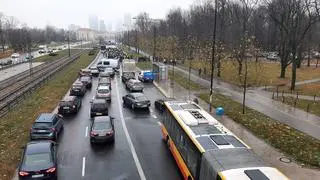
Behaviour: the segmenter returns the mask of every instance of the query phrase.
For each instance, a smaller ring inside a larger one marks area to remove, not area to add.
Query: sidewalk
[[[241,125],[235,122],[231,119],[225,116],[222,118],[216,117],[213,113],[212,115],[237,136],[246,143],[253,148],[254,151],[268,164],[279,169],[282,172],[291,179],[295,180],[310,179],[318,179],[315,177],[320,177],[320,173],[319,169],[310,169],[301,167],[300,165],[294,162],[288,163],[281,162],[279,159],[285,156],[274,148],[260,139],[254,136],[251,132]],[[190,91],[190,97],[188,97],[189,91],[185,89],[175,82],[173,90],[170,85],[170,80],[162,82],[158,83],[154,83],[157,88],[167,97],[173,97],[179,100],[191,100],[196,98],[195,93],[200,93],[198,92]],[[198,98],[200,107],[201,105],[208,113],[209,105],[200,99]]]
[[[288,125],[309,135],[315,138],[320,139],[320,117],[313,115],[301,110],[271,99],[270,97],[266,97],[265,93],[260,91],[254,90],[248,90],[248,92],[246,95],[246,105],[251,108],[264,114],[272,118]],[[242,89],[231,84],[214,80],[213,83],[214,91],[228,95],[232,100],[242,103],[243,96]],[[192,72],[191,76],[191,80],[209,89],[210,89],[210,81],[199,77]],[[188,79],[188,71],[175,66],[175,70]],[[170,65],[170,69],[172,68]]]

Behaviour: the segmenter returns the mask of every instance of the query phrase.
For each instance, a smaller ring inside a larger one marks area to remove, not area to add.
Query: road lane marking
[[[153,118],[157,119],[157,116],[156,115],[152,115]]]
[[[85,133],[85,137],[89,136],[88,135],[88,127],[87,125]]]
[[[84,177],[85,173],[85,157],[83,157],[82,166],[82,177]]]
[[[118,106],[120,113],[121,122],[127,139],[132,155],[135,163],[141,180],[146,180],[146,178],[141,165],[136,152],[127,128],[126,125],[124,118],[122,109],[121,104],[120,94],[118,90],[118,84],[117,80],[115,81],[117,96],[118,102]]]

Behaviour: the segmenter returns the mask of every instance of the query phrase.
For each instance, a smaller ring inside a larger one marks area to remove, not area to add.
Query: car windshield
[[[48,122],[36,122],[38,123],[34,123],[33,128],[48,128],[52,126],[52,123]]]
[[[98,93],[108,93],[111,92],[107,89],[98,89]]]
[[[95,122],[93,125],[93,130],[106,130],[111,128],[111,123],[109,122]]]
[[[95,109],[105,109],[107,105],[103,103],[96,103],[92,105],[92,108]]]
[[[81,77],[80,81],[90,81],[91,78],[86,76],[82,77]]]
[[[68,101],[60,101],[60,104],[58,105],[63,106],[68,106],[72,105],[72,102]]]
[[[136,82],[135,81],[134,86],[142,86],[144,85],[140,82]]]
[[[146,96],[142,95],[141,96],[137,96],[136,99],[140,101],[144,101],[147,100]]]
[[[23,164],[29,166],[37,166],[47,164],[51,162],[52,161],[50,153],[40,153],[36,154],[27,154],[24,158]]]

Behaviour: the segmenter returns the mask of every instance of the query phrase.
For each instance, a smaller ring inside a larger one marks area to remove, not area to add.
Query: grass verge
[[[275,85],[283,85],[287,84],[291,82],[291,66],[288,67],[286,71],[286,79],[279,78],[280,74],[280,63],[273,63],[261,61],[256,62],[248,62],[248,86],[252,86],[252,87],[256,86]],[[222,60],[221,71],[221,78],[225,81],[237,85],[241,85],[241,81],[238,74],[238,65],[235,60]],[[303,66],[297,70],[297,81],[309,80],[311,79],[320,78],[320,68]],[[204,72],[204,68],[206,68],[206,76],[209,76],[211,69],[210,63],[205,61],[197,60],[193,60],[191,64],[193,69],[198,70],[202,67],[202,73]],[[185,60],[184,66],[189,68],[189,62]],[[245,67],[243,64],[243,73]]]
[[[86,53],[77,60],[60,71],[49,82],[39,89],[34,92],[33,94],[7,114],[0,119],[0,180],[11,180],[19,162],[22,150],[21,148],[29,139],[29,130],[35,118],[42,112],[52,112],[60,100],[67,92],[71,84],[74,82],[77,77],[79,70],[87,66],[96,56],[90,56]]]
[[[171,69],[168,73],[169,79],[173,80],[183,87],[183,88],[188,89],[189,89],[189,80],[184,77],[179,73],[175,72],[173,78],[173,72]],[[195,81],[190,80],[190,89],[196,91],[198,91],[202,89],[205,89],[205,87],[200,85],[199,84],[194,82]]]
[[[226,115],[235,121],[241,124],[247,128],[252,132],[258,137],[264,140],[271,145],[276,148],[287,154],[296,160],[309,165],[320,167],[320,141],[299,131],[273,119],[265,115],[250,108],[246,107],[246,114],[242,114],[242,105],[239,103],[234,101],[227,97],[220,94],[214,94],[213,99],[213,106],[216,107],[220,106],[224,107]],[[209,104],[209,94],[205,93],[198,96]]]
[[[49,56],[48,54],[40,57],[35,58],[33,61],[36,62],[43,62],[55,60],[63,57],[68,55],[68,49],[63,50],[56,53],[58,54],[55,56]],[[75,53],[76,52],[78,51],[76,50],[71,49],[70,52],[71,50],[71,55]]]
[[[291,97],[285,96],[284,98],[284,102],[279,96],[278,102],[279,101],[288,105],[298,108],[302,110],[318,116],[320,116],[320,101],[315,101],[311,100],[299,99],[297,101],[295,97]],[[277,100],[276,98],[275,100]]]
[[[137,67],[141,69],[142,70],[152,70],[153,68],[153,66],[151,62],[149,61],[143,61],[145,62],[142,61],[140,62],[138,62],[136,63]]]
[[[285,93],[289,93],[302,95],[315,96],[320,96],[320,82],[315,82],[317,83],[312,83],[300,85],[297,85],[294,91],[292,91],[290,90],[290,86],[279,86],[278,88],[278,92],[280,93],[284,92]],[[268,91],[277,92],[277,88],[275,87],[267,89]]]

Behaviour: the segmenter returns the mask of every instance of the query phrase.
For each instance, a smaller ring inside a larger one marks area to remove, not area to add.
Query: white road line
[[[85,157],[83,157],[82,166],[82,177],[84,177],[85,173]]]
[[[87,125],[85,133],[85,137],[89,136],[88,135],[88,127]]]
[[[146,180],[146,178],[141,165],[136,152],[127,128],[125,122],[121,105],[121,101],[119,91],[118,92],[117,79],[115,82],[117,95],[119,111],[120,111],[120,116],[122,125],[128,142],[131,152],[139,174],[141,180]]]
[[[157,116],[156,115],[152,115],[153,118],[157,119]]]

